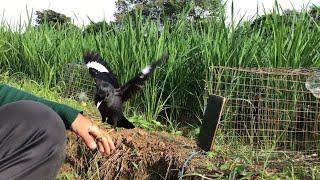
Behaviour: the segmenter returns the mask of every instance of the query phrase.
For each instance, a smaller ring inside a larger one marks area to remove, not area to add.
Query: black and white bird
[[[135,95],[138,91],[142,89],[145,82],[152,74],[156,68],[167,61],[169,55],[164,54],[160,59],[147,66],[140,72],[134,77],[127,82],[121,87],[116,76],[112,71],[110,67],[104,59],[98,54],[94,52],[84,52],[84,62],[86,66],[89,70],[90,75],[94,78],[95,82],[95,89],[94,102],[98,109],[101,115],[102,122],[105,122],[107,117],[107,123],[111,125],[114,128],[118,127],[122,127],[127,129],[131,129],[136,127],[123,115],[123,103]]]

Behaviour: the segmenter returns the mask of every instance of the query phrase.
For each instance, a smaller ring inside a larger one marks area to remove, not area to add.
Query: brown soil
[[[62,168],[64,172],[73,170],[78,174],[80,179],[164,179],[178,179],[179,175],[186,160],[193,152],[199,150],[196,145],[196,142],[180,136],[174,136],[165,132],[149,132],[137,128],[133,130],[121,130],[111,133],[117,149],[110,157],[102,157],[99,152],[90,152],[84,145],[82,141],[78,139],[72,134],[68,135],[69,139],[67,147],[67,155],[66,162]],[[185,169],[184,174],[194,173],[195,172],[203,174],[208,173],[208,164],[213,162],[213,158],[198,154],[190,160]],[[190,176],[187,178],[182,179],[195,179],[195,176]],[[215,157],[215,163],[219,163],[217,161],[218,157]]]
[[[62,167],[59,179],[90,179],[94,180],[107,179],[156,179],[171,179],[178,180],[180,172],[188,157],[194,152],[199,150],[196,145],[196,142],[181,136],[176,136],[163,132],[150,132],[137,128],[133,130],[122,130],[110,132],[117,149],[113,154],[108,157],[104,157],[97,151],[93,152],[87,149],[82,140],[76,137],[73,133],[69,132],[68,136],[67,153],[66,161]],[[210,155],[203,155],[199,154],[193,157],[185,167],[183,180],[188,179],[201,179],[201,176],[208,177],[203,179],[227,179],[231,177],[238,179],[260,179],[259,176],[268,177],[278,173],[281,175],[289,169],[294,168],[295,174],[302,179],[311,179],[310,169],[314,169],[314,166],[319,166],[320,159],[317,154],[307,155],[296,153],[290,156],[281,154],[267,154],[268,158],[268,165],[265,167],[266,156],[259,156],[259,153],[252,153],[249,147],[242,146],[237,146],[237,143],[231,144],[225,144],[220,142],[215,151]],[[282,177],[287,177],[285,173]]]

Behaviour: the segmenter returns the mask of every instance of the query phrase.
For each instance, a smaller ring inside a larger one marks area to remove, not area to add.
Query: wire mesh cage
[[[88,115],[93,119],[100,119],[100,114],[97,109],[94,105],[93,101],[95,85],[94,79],[90,76],[88,69],[83,65],[85,64],[77,63],[68,63],[64,65],[63,64],[61,71],[61,80],[64,82],[63,97],[73,99],[77,101],[81,104],[85,106],[88,111],[86,111],[87,115]]]
[[[80,101],[84,100],[87,101],[91,101],[92,103],[94,91],[94,81],[93,79],[88,72],[88,70],[84,65],[76,63],[66,63],[62,68],[61,76],[63,81],[65,83],[64,96],[69,98],[73,98]]]
[[[285,151],[286,152],[319,153],[320,145],[320,107],[319,100],[306,87],[306,82],[313,76],[315,71],[311,69],[257,68],[241,68],[219,67],[215,66],[210,69],[210,76],[207,77],[207,81],[206,89],[207,93],[220,95],[226,97],[226,101],[223,115],[220,126],[220,130],[224,140],[228,141],[232,140],[241,141],[251,145],[256,149],[268,149],[272,148],[273,152]]]

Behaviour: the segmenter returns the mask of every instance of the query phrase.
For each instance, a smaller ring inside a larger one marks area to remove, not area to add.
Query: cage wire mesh
[[[320,145],[320,110],[319,100],[314,95],[320,92],[320,87],[313,87],[314,92],[309,91],[306,87],[306,81],[310,82],[310,77],[314,77],[315,72],[314,69],[295,69],[273,68],[241,68],[219,67],[215,66],[210,69],[210,76],[207,76],[206,92],[209,94],[214,94],[226,97],[226,101],[223,116],[221,120],[220,129],[222,135],[222,139],[226,141],[234,140],[243,142],[248,144],[257,150],[266,150],[271,148],[272,152],[301,152],[306,154],[313,153],[319,153]],[[313,85],[318,83],[313,79]]]
[[[90,75],[87,68],[82,64],[80,63],[67,63],[62,67],[61,74],[62,81],[65,82],[64,93],[63,95],[64,97],[73,99],[79,102],[79,103],[83,102],[87,104],[89,107],[93,107],[94,87],[95,89],[94,83],[95,85],[94,80]],[[94,114],[91,114],[91,117],[96,118],[100,118],[98,111],[94,111]],[[91,109],[95,109],[97,108],[93,108]]]

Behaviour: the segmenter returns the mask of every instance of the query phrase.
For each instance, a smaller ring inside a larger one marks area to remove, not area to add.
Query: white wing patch
[[[149,65],[145,67],[142,71],[143,74],[145,75],[149,73],[151,69],[151,66]]]
[[[96,105],[98,109],[100,105],[101,105],[102,101],[97,102],[97,105]]]
[[[104,72],[109,73],[108,69],[106,67],[101,64],[97,62],[93,61],[94,62],[90,62],[86,64],[87,68],[91,68],[95,69],[100,72]]]

